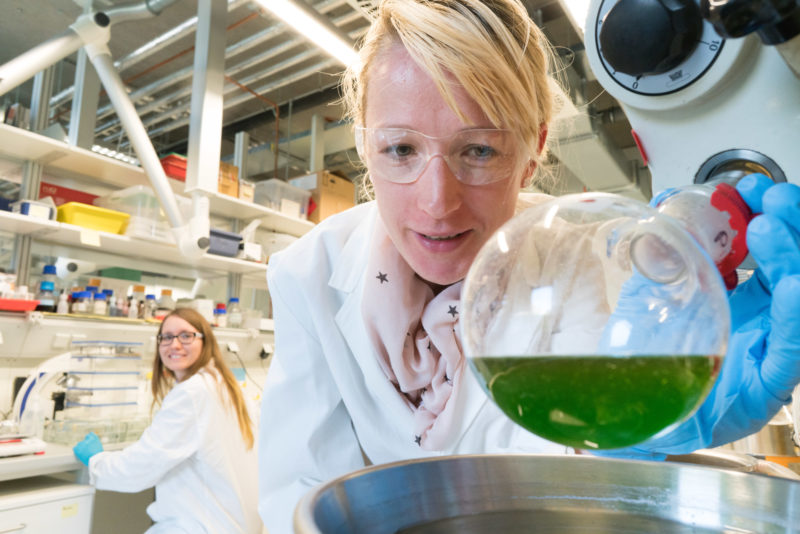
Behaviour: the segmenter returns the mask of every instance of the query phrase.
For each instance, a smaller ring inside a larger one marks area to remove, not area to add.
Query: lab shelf
[[[175,245],[169,243],[137,239],[128,236],[92,230],[69,224],[8,212],[0,211],[0,230],[30,236],[39,241],[101,251],[122,256],[130,256],[167,263],[238,274],[264,274],[267,268],[266,264],[211,254],[205,254],[197,260],[191,260],[182,256]]]
[[[122,188],[137,185],[150,185],[142,168],[78,147],[26,130],[0,123],[0,157],[17,161],[33,161],[57,172],[76,174],[93,178],[105,184]],[[244,220],[262,219],[262,227],[300,237],[315,225],[308,221],[288,216],[266,207],[218,193],[208,193],[211,214]],[[184,186],[183,182],[169,179],[174,192],[183,193]]]

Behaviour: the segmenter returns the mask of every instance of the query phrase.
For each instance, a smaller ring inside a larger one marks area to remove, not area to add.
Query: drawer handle
[[[2,530],[0,530],[0,534],[6,534],[21,531],[25,529],[27,525],[24,523],[20,523],[19,526],[9,528]]]

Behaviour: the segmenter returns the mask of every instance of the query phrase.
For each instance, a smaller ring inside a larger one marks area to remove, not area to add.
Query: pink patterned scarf
[[[398,252],[378,216],[372,240],[362,304],[362,313],[368,333],[377,352],[379,362],[386,375],[404,397],[414,416],[414,436],[409,437],[425,450],[442,450],[447,443],[453,423],[457,395],[466,363],[461,351],[460,334],[457,324],[461,282],[448,286],[436,296],[428,284],[418,277]]]

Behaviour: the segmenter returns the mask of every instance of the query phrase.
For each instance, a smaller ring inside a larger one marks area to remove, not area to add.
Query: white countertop
[[[30,454],[10,457],[0,458],[0,481],[16,479],[61,472],[80,470],[86,468],[75,457],[71,447],[59,444],[47,443],[46,448],[43,454]]]

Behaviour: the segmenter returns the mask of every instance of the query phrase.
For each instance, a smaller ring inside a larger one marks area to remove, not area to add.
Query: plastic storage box
[[[239,245],[241,239],[241,235],[234,233],[211,228],[210,231],[210,245],[207,253],[231,257],[238,255]]]
[[[130,217],[125,231],[125,235],[139,238],[152,239],[163,241],[174,241],[168,223],[163,213],[158,199],[151,187],[142,185],[137,185],[99,197],[94,202],[96,206],[128,213]],[[191,216],[191,201],[181,196],[175,196],[185,220]]]
[[[302,219],[307,219],[308,211],[308,204],[311,196],[311,192],[291,185],[281,180],[275,179],[271,179],[255,183],[254,192],[254,202],[278,211],[286,215]]]
[[[173,153],[172,153],[160,159],[164,172],[167,176],[178,180],[185,181],[186,176],[187,162],[186,157]]]
[[[130,214],[76,202],[69,202],[61,205],[57,209],[57,220],[65,223],[77,225],[85,228],[119,234],[123,233],[130,217]]]
[[[20,200],[10,204],[11,212],[38,218],[52,220],[55,216],[55,205],[51,202],[47,202],[28,200]]]

